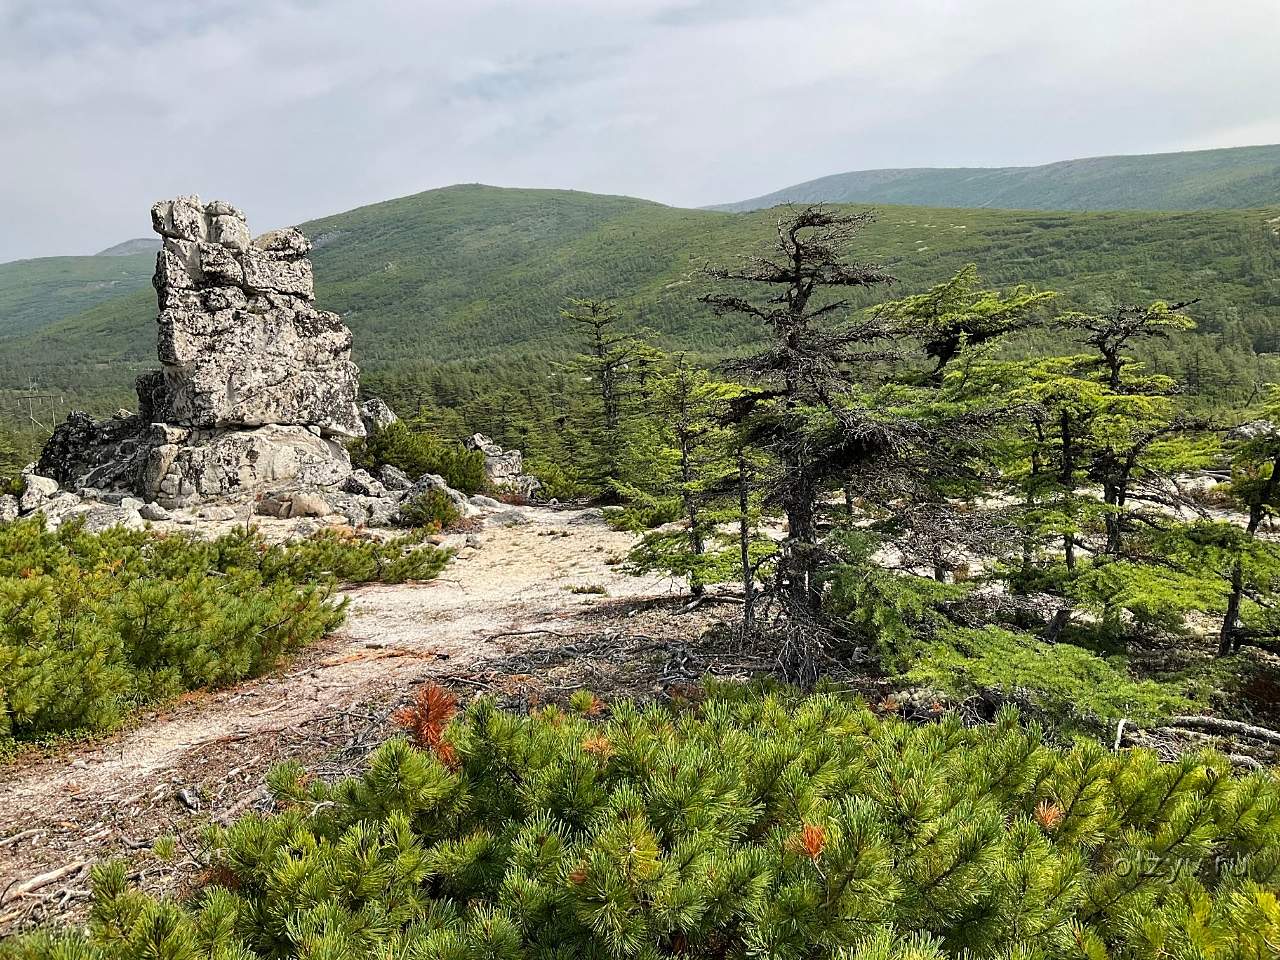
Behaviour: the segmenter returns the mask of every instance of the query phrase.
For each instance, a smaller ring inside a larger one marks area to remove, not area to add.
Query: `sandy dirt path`
[[[606,528],[596,513],[529,507],[493,517],[478,534],[479,548],[463,547],[438,580],[417,584],[364,586],[347,591],[350,605],[345,626],[271,675],[217,692],[192,695],[163,711],[144,714],[130,728],[110,738],[0,769],[0,934],[43,919],[75,919],[86,901],[89,865],[107,856],[132,853],[144,863],[134,874],[145,887],[168,890],[180,885],[182,871],[136,852],[150,848],[158,835],[183,835],[208,820],[225,820],[264,802],[263,775],[272,764],[291,756],[341,773],[343,755],[351,767],[385,734],[387,712],[410,697],[416,684],[441,675],[452,676],[534,650],[548,639],[601,628],[602,620],[626,620],[644,606],[676,592],[669,580],[626,575],[617,565],[633,538]],[[607,594],[573,593],[572,587],[604,588]]]

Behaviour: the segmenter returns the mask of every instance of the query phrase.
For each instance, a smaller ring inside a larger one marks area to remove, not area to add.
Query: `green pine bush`
[[[397,521],[400,526],[422,529],[440,530],[454,526],[461,518],[460,512],[446,491],[438,487],[433,487],[403,502],[398,510]]]
[[[1235,776],[1224,758],[1208,753],[1165,765],[1147,751],[1110,752],[1093,740],[1055,748],[1008,710],[991,726],[967,728],[954,718],[923,726],[884,718],[828,694],[790,702],[781,695],[723,690],[685,710],[617,704],[608,720],[592,719],[594,709],[513,715],[480,700],[441,731],[444,715],[423,719],[425,750],[396,738],[375,751],[364,774],[332,785],[308,779],[297,764],[277,769],[271,778],[278,810],[207,831],[204,885],[183,905],[132,891],[122,862],[99,866],[88,931],[29,935],[0,946],[5,960],[164,958],[503,958],[724,958],[922,960],[941,958],[1258,960],[1275,957],[1280,937],[1280,791],[1274,771]],[[426,698],[420,709],[450,707],[449,697]]]
[[[211,541],[117,529],[91,535],[75,522],[49,533],[38,518],[0,525],[0,745],[54,735],[87,733],[114,728],[133,710],[192,689],[229,684],[263,672],[288,653],[334,629],[343,620],[343,605],[334,594],[339,581],[428,579],[438,574],[449,554],[405,536],[383,544],[326,534],[292,545],[268,545],[248,529]]]
[[[376,428],[372,434],[352,445],[351,452],[355,466],[374,472],[384,465],[397,467],[415,479],[429,473],[441,476],[450,487],[468,493],[477,493],[485,484],[484,456],[480,451],[468,450],[462,444],[441,439],[401,421]]]

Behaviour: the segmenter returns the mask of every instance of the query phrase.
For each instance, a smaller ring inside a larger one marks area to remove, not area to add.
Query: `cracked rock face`
[[[158,355],[164,365],[159,381],[151,374],[138,390],[150,405],[152,419],[192,427],[254,427],[268,424],[314,426],[326,435],[363,437],[365,430],[357,404],[358,370],[350,358],[351,334],[336,314],[315,309],[309,241],[296,229],[272,230],[252,240],[243,214],[228,203],[203,204],[194,196],[157,203],[152,209],[153,227],[164,237],[154,280],[159,304]]]
[[[309,241],[296,229],[273,230],[253,239],[241,210],[221,201],[205,203],[190,195],[153,205],[153,226],[163,239],[154,279],[159,308],[157,349],[162,368],[138,377],[139,411],[100,421],[77,411],[55,430],[36,468],[63,488],[130,492],[166,508],[237,497],[280,486],[338,488],[352,472],[343,440],[366,433],[358,395],[358,369],[350,358],[352,335],[336,314],[315,309]]]

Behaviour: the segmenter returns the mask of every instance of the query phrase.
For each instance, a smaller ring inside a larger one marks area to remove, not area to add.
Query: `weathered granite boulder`
[[[403,496],[403,502],[407,503],[433,490],[442,490],[449,498],[461,516],[467,516],[469,503],[466,495],[448,486],[443,477],[435,474],[423,474]]]
[[[326,498],[315,493],[283,491],[266,494],[256,505],[256,512],[260,515],[286,519],[301,517],[321,517],[333,513],[333,507]]]
[[[524,473],[523,455],[520,450],[504,450],[495,442],[483,434],[476,433],[464,442],[469,449],[480,451],[484,455],[486,484],[491,490],[506,491],[530,498],[543,488],[541,482],[534,477]]]
[[[359,409],[361,418],[366,434],[371,434],[379,428],[388,426],[399,421],[398,417],[387,403],[377,397],[371,397],[361,402]]]
[[[142,495],[168,508],[199,500],[212,500],[286,484],[298,487],[338,488],[350,472],[350,459],[344,445],[303,426],[270,425],[251,430],[229,431],[182,431],[168,426],[150,449],[141,475]]]
[[[24,475],[24,484],[23,489],[18,499],[19,510],[23,513],[29,513],[39,508],[44,502],[57,495],[60,491],[60,485],[56,479],[36,473],[29,473]]]
[[[407,491],[414,486],[414,482],[403,470],[388,464],[384,464],[379,469],[379,479],[388,491],[399,492]]]
[[[205,428],[272,424],[315,425],[325,433],[361,437],[366,431],[357,405],[358,371],[350,359],[351,334],[337,315],[315,309],[309,241],[296,229],[273,230],[251,241],[243,213],[221,201],[202,205],[196,196],[157,203],[152,210],[153,226],[164,238],[154,280],[159,304],[158,355],[164,365],[162,384],[151,377],[138,390],[152,420]]]
[[[205,204],[192,195],[156,204],[152,210],[153,226],[163,239],[154,280],[159,306],[157,352],[163,368],[138,377],[139,411],[99,420],[75,411],[55,430],[35,469],[63,489],[88,489],[102,502],[118,504],[121,493],[133,494],[163,509],[249,495],[283,486],[338,489],[352,471],[342,440],[365,435],[365,428],[357,398],[358,371],[350,358],[351,334],[337,315],[315,309],[309,241],[295,229],[273,230],[253,240],[241,210],[221,201]],[[375,416],[395,416],[387,409],[373,409]]]
[[[127,529],[142,529],[146,525],[138,510],[131,507],[107,505],[103,504],[89,509],[85,515],[84,527],[87,532],[96,533],[112,527],[121,526]]]

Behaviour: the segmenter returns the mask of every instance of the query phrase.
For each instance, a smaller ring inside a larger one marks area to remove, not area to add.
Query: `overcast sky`
[[[873,167],[1030,164],[1082,156],[1280,142],[1280,0],[517,0],[0,0],[0,259],[91,252],[123,239],[149,235],[149,203],[181,192],[228,200],[246,209],[256,231],[456,182],[567,188],[634,195],[689,207],[740,199],[821,175]]]

